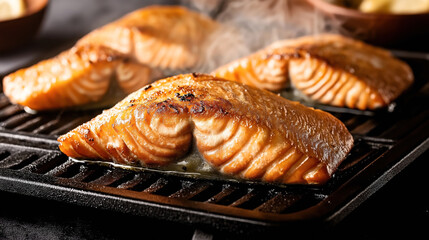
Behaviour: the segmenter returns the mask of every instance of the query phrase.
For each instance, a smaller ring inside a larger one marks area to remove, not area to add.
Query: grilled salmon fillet
[[[352,148],[353,139],[344,124],[329,113],[304,106],[297,102],[290,101],[267,91],[251,87],[247,85],[202,74],[186,74],[157,81],[131,94],[115,106],[58,138],[60,150],[70,157],[77,159],[102,160],[120,164],[153,167],[165,166],[183,159],[194,144],[202,158],[216,171],[221,174],[241,179],[260,180],[268,182],[310,184],[322,184],[328,180]]]
[[[260,88],[276,91],[280,91],[288,85],[290,80],[291,86],[306,96],[321,103],[335,106],[353,108],[364,110],[369,109],[374,109],[387,106],[412,84],[414,80],[413,72],[407,64],[394,57],[387,50],[369,45],[359,41],[339,35],[324,34],[315,36],[309,36],[291,40],[279,41],[247,57],[235,61],[219,68],[212,73],[216,76],[245,83]]]
[[[73,47],[52,58],[40,62],[28,68],[22,69],[10,74],[3,79],[3,91],[12,102],[37,110],[55,109],[81,105],[101,101],[111,87],[124,93],[120,99],[126,95],[165,75],[175,71],[182,71],[193,66],[198,62],[202,45],[205,39],[217,25],[214,21],[204,16],[181,7],[171,6],[152,6],[132,12],[120,19],[91,32],[78,41]]]

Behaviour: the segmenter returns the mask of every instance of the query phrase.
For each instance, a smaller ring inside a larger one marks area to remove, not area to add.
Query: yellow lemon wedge
[[[25,4],[24,0],[0,0],[0,21],[3,20],[13,19],[25,14],[26,9],[25,8]]]
[[[383,13],[404,14],[411,14],[429,12],[429,0],[371,0],[363,0],[359,7],[359,10],[369,13]]]

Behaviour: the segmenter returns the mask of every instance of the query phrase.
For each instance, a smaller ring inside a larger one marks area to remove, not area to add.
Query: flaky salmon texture
[[[155,80],[168,76],[171,72],[180,71],[193,67],[199,60],[200,52],[206,37],[217,27],[216,23],[207,17],[182,7],[174,6],[151,6],[130,13],[120,19],[91,32],[78,41],[73,47],[52,58],[44,60],[30,67],[19,70],[3,78],[3,89],[5,94],[11,102],[25,106],[35,110],[44,110],[65,108],[107,101],[111,104],[116,102],[128,94]]]
[[[322,34],[313,36],[307,36],[295,39],[279,41],[251,55],[232,62],[213,71],[214,75],[231,80],[245,83],[256,87],[273,91],[279,91],[290,85],[302,95],[315,101],[328,105],[366,110],[370,110],[385,107],[391,103],[408,88],[410,87],[414,80],[413,72],[406,63],[396,58],[387,50],[367,44],[361,41],[334,34]]]
[[[98,160],[112,162],[119,164],[155,168],[175,163],[186,156],[194,144],[201,157],[201,161],[206,161],[218,174],[241,179],[283,183],[314,184],[321,184],[327,181],[346,157],[353,146],[353,138],[343,123],[330,114],[320,110],[316,110],[278,96],[270,92],[239,83],[201,74],[186,74],[157,81],[129,95],[115,106],[58,138],[60,150],[70,157],[77,159]]]

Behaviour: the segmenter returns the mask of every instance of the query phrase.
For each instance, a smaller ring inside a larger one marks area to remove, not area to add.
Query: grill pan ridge
[[[416,81],[412,88],[394,103],[394,108],[371,112],[361,112],[353,110],[323,106],[315,106],[328,111],[345,123],[355,139],[355,146],[329,182],[322,186],[280,185],[217,179],[207,179],[189,176],[152,171],[136,171],[110,166],[70,160],[58,150],[56,138],[100,113],[101,109],[81,111],[54,111],[34,114],[26,112],[22,107],[11,104],[4,95],[0,93],[0,190],[97,208],[106,209],[141,216],[147,216],[159,219],[190,224],[204,228],[243,234],[269,230],[273,233],[285,227],[292,229],[311,223],[316,223],[320,226],[328,226],[338,223],[362,202],[415,159],[429,148],[429,84],[425,77],[429,76],[429,61],[407,58],[406,60],[412,67],[416,77]]]

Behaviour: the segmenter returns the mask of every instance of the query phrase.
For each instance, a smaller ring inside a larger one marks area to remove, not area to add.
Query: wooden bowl
[[[39,30],[44,16],[46,11],[49,0],[26,0],[26,13],[22,16],[18,18],[11,19],[0,21],[0,51],[9,51],[15,49],[20,46],[32,40]]]
[[[341,34],[359,39],[378,46],[390,48],[403,48],[407,46],[411,48],[421,46],[428,49],[429,41],[429,13],[413,14],[389,14],[365,13],[358,10],[339,6],[327,2],[323,0],[305,0],[311,5],[325,16],[328,21],[332,21],[336,23],[339,29],[337,29]]]

